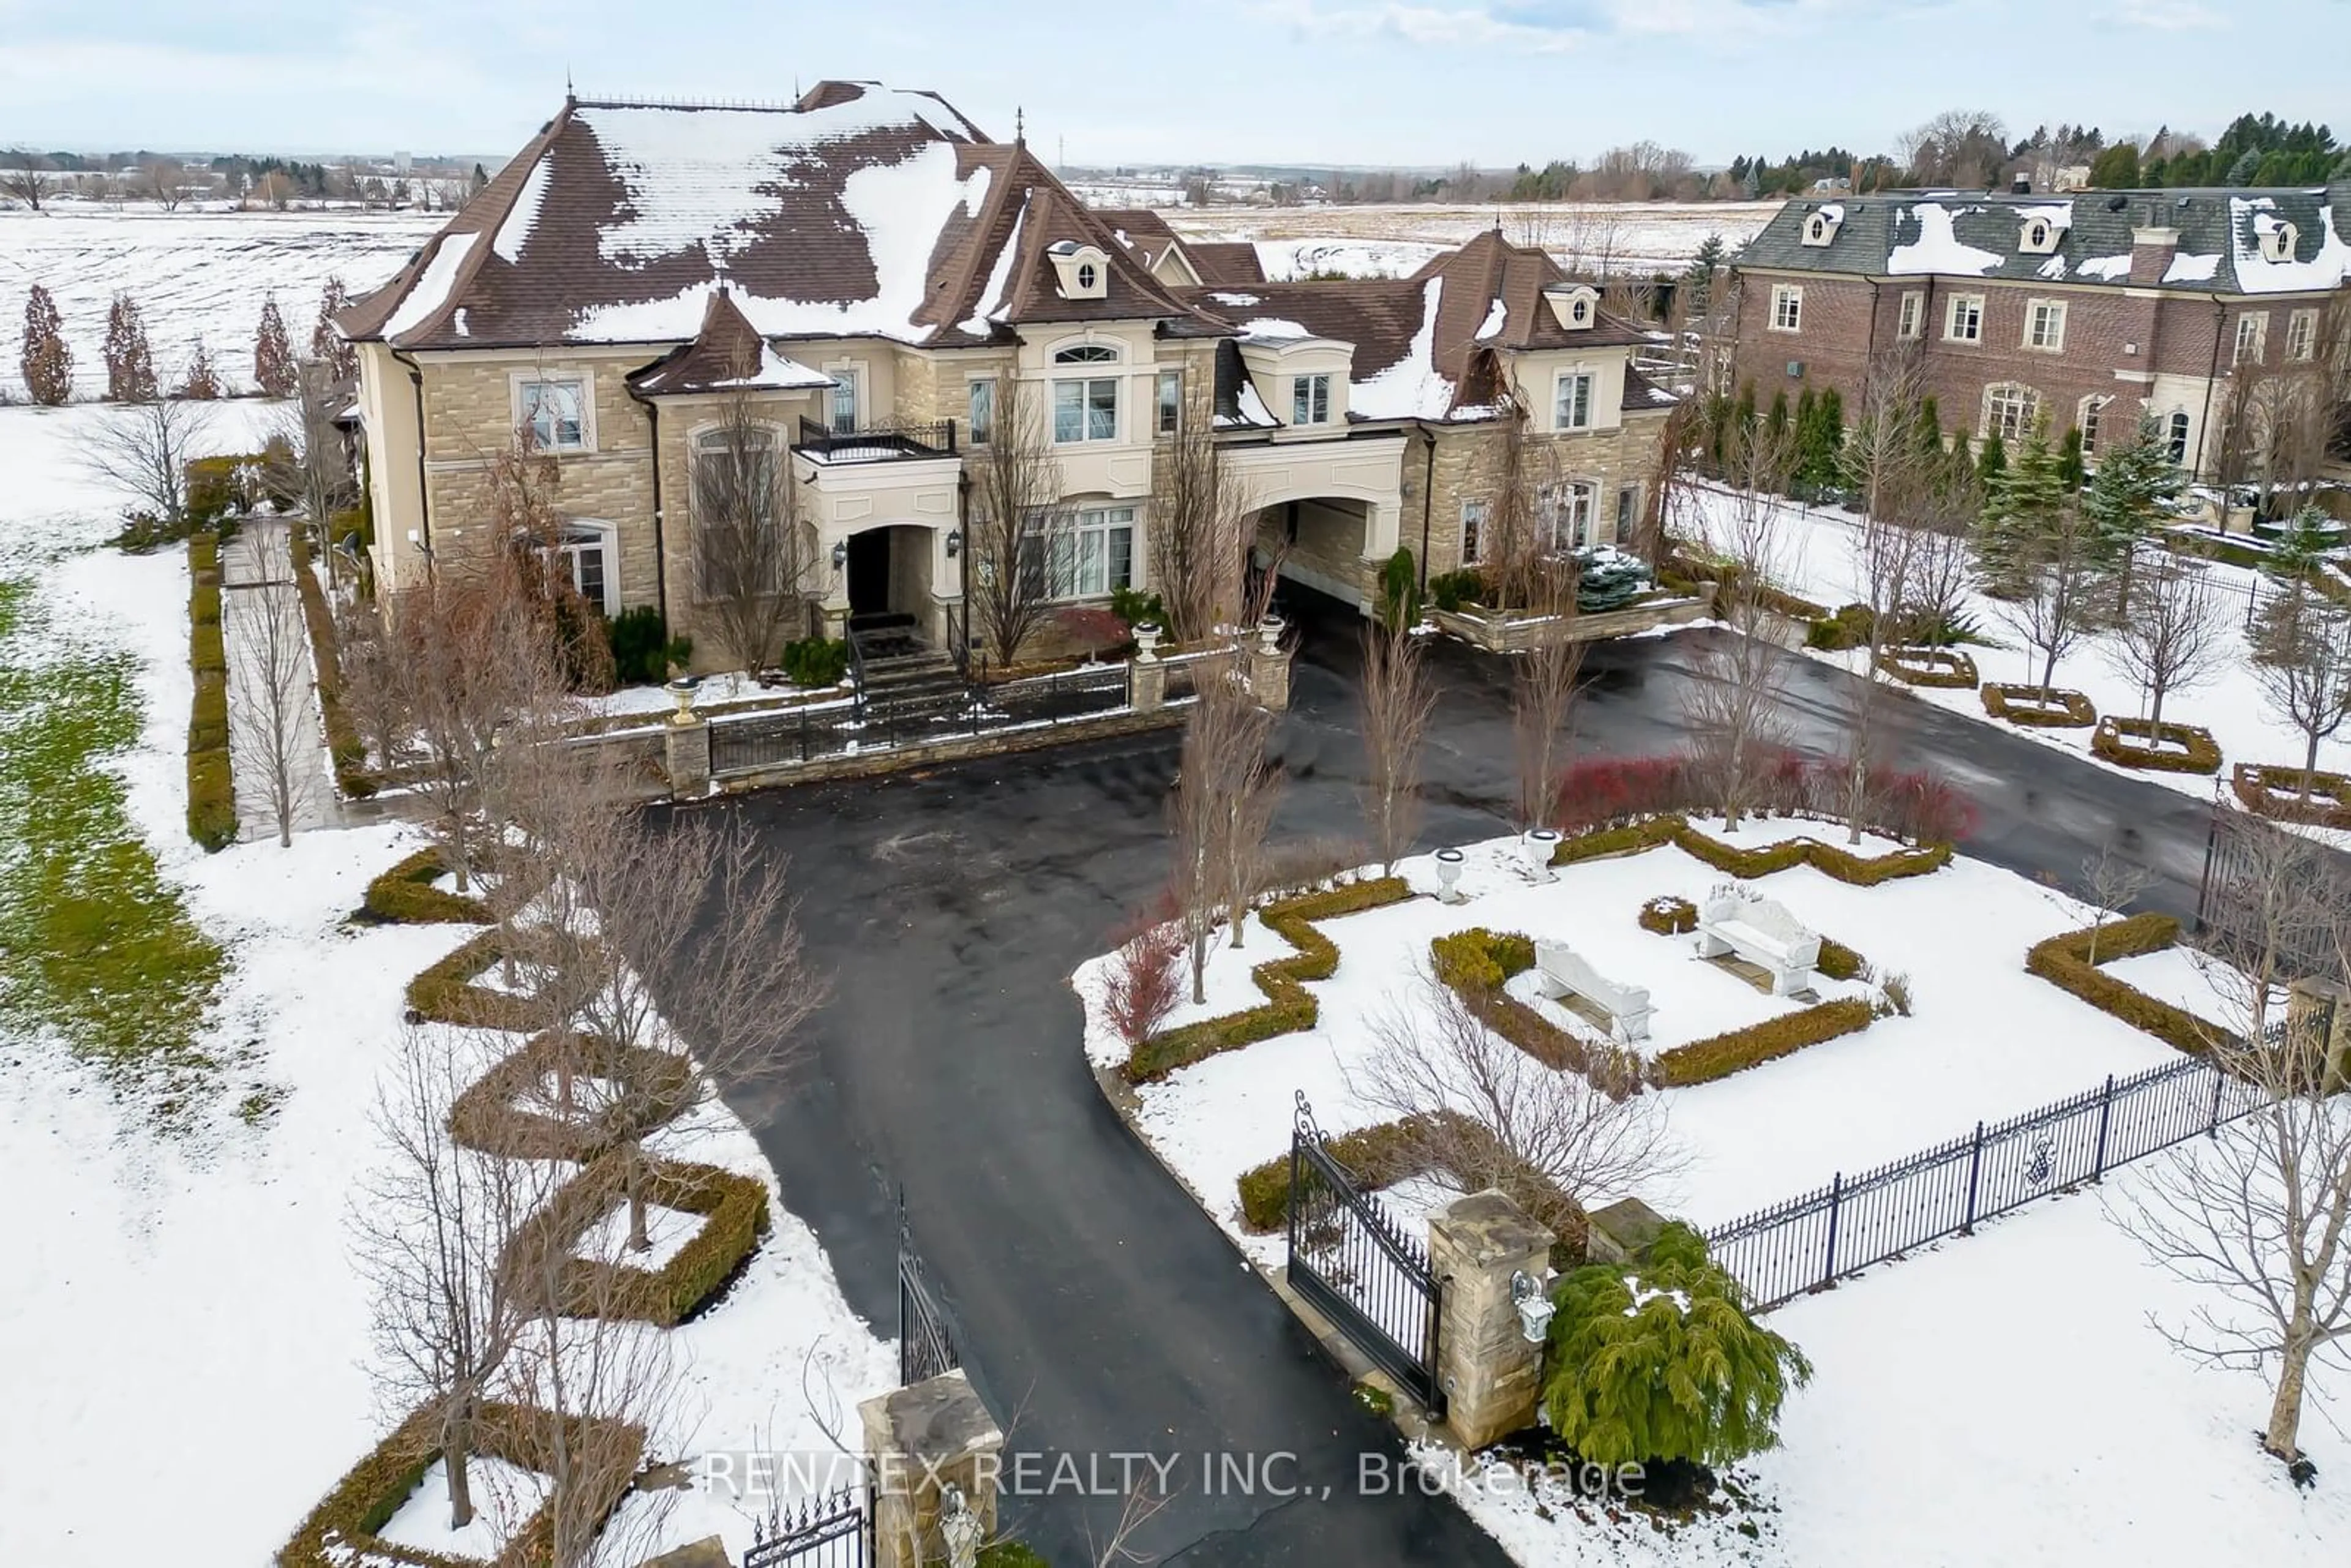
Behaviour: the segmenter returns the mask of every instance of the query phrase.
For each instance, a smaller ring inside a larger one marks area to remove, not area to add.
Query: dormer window
[[[1824,247],[1832,243],[1842,225],[1844,214],[1842,204],[1832,204],[1813,210],[1806,217],[1802,235],[1802,245],[1810,247]]]
[[[2261,227],[2259,236],[2261,253],[2264,260],[2271,262],[2288,262],[2294,260],[2298,235],[2297,226],[2292,223],[2281,220]]]
[[[1588,329],[1597,319],[1598,292],[1587,285],[1552,286],[1544,289],[1543,296],[1558,324],[1563,330],[1577,331]]]
[[[1106,254],[1094,246],[1064,240],[1049,246],[1047,253],[1057,269],[1060,292],[1064,298],[1105,298],[1108,270]]]
[[[2023,254],[2048,255],[2055,253],[2065,231],[2064,226],[2044,214],[2035,214],[2025,220],[2021,230],[2020,249]]]

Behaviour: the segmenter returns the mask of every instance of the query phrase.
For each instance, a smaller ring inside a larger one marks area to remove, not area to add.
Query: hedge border
[[[1251,978],[1269,1000],[1260,1006],[1197,1021],[1149,1038],[1132,1051],[1122,1072],[1131,1085],[1155,1082],[1208,1057],[1283,1034],[1313,1029],[1319,1019],[1318,1004],[1301,982],[1327,980],[1335,971],[1340,955],[1336,946],[1313,923],[1401,902],[1413,895],[1404,878],[1392,876],[1366,880],[1265,904],[1259,912],[1261,925],[1286,939],[1297,952],[1255,966]]]
[[[1433,938],[1430,946],[1432,974],[1458,995],[1469,1010],[1489,1028],[1535,1061],[1554,1071],[1573,1071],[1613,1098],[1622,1100],[1640,1091],[1646,1075],[1637,1054],[1619,1047],[1584,1040],[1505,991],[1506,981],[1535,965],[1533,938],[1524,934],[1474,927]]]
[[[1697,907],[1691,901],[1672,895],[1660,895],[1646,902],[1636,916],[1636,923],[1644,929],[1657,935],[1668,936],[1689,934],[1695,930],[1698,914]]]
[[[429,1407],[413,1413],[350,1469],[305,1520],[275,1559],[279,1568],[343,1568],[363,1552],[369,1561],[405,1564],[414,1568],[484,1568],[484,1559],[454,1556],[384,1542],[377,1537],[440,1457],[437,1411]],[[643,1454],[646,1434],[635,1426],[594,1416],[557,1416],[543,1409],[501,1401],[485,1401],[475,1422],[475,1453],[544,1471],[551,1467],[552,1423],[563,1418],[585,1434],[597,1431],[620,1444],[611,1476],[598,1478],[599,1529],[627,1496]],[[491,1563],[489,1568],[536,1568],[546,1562],[552,1546],[551,1500],[540,1506]]]
[[[2166,722],[2158,727],[2146,719],[2105,716],[2100,718],[2091,742],[2091,754],[2112,763],[2138,769],[2210,775],[2218,773],[2223,759],[2220,748],[2208,728]],[[2177,737],[2189,747],[2185,755],[2157,750],[2152,746],[2132,742],[2133,732],[2152,739]]]
[[[370,882],[362,905],[369,915],[381,921],[402,924],[488,924],[494,918],[484,897],[448,893],[430,885],[446,871],[438,846],[428,846],[395,863]]]
[[[570,1256],[589,1229],[625,1199],[627,1153],[614,1150],[600,1156],[555,1193],[517,1235],[514,1244],[527,1260],[547,1247],[564,1260],[557,1281],[558,1310],[567,1315],[643,1321],[668,1329],[688,1320],[710,1301],[756,1249],[771,1225],[767,1189],[758,1178],[713,1166],[648,1159],[644,1176],[647,1203],[707,1217],[694,1235],[660,1270]]]
[[[2190,1056],[2209,1056],[2212,1027],[2196,1016],[2101,972],[2099,964],[2174,947],[2180,933],[2177,919],[2150,912],[2049,937],[2027,949],[2024,968],[2094,1007]],[[2094,946],[2098,956],[2095,963],[2090,956]]]
[[[690,1064],[674,1054],[583,1033],[545,1033],[499,1061],[455,1098],[450,1109],[450,1128],[457,1144],[496,1155],[524,1160],[558,1159],[585,1163],[606,1152],[618,1138],[645,1134],[675,1119],[694,1103],[701,1085]],[[628,1099],[607,1107],[592,1124],[528,1108],[517,1103],[559,1066],[565,1051],[573,1052],[572,1069],[578,1074],[614,1078],[628,1085]]]
[[[538,998],[493,989],[472,983],[506,955],[506,935],[495,928],[477,934],[416,976],[406,988],[407,1005],[421,1019],[464,1027],[532,1032],[548,1023]]]
[[[1979,691],[1987,715],[2019,727],[2047,728],[2075,728],[2095,726],[2099,716],[2089,698],[2079,691],[1999,683],[1983,683]],[[2062,716],[2050,715],[2046,709],[2012,707],[2008,700],[2011,693],[2028,693],[2062,701],[2064,708]]]
[[[1876,669],[1906,685],[1915,687],[1946,689],[1976,689],[1981,678],[1970,655],[1952,650],[1920,649],[1914,652],[1931,654],[1939,661],[1949,660],[1956,666],[1947,673],[1938,673],[1930,666],[1923,667],[1900,656],[1914,650],[1883,649],[1874,661]]]
[[[187,829],[191,839],[209,852],[216,852],[236,841],[237,831],[231,756],[218,533],[204,530],[189,536],[190,605],[190,664],[193,684],[186,756]]]
[[[2278,801],[2267,782],[2271,774],[2290,779],[2298,793],[2305,770],[2294,766],[2239,763],[2232,766],[2230,788],[2247,811],[2267,818],[2337,828],[2351,828],[2351,777],[2319,769],[2308,775],[2314,791],[2312,800]]]
[[[288,524],[289,551],[312,649],[315,682],[322,725],[338,787],[347,798],[361,800],[374,796],[381,787],[381,778],[367,766],[366,747],[342,705],[342,684],[338,643],[331,613],[311,565],[311,553],[304,524]]]
[[[1888,880],[1928,873],[1949,863],[1954,852],[1950,843],[1923,845],[1876,857],[1860,857],[1848,851],[1808,838],[1789,839],[1749,851],[1703,833],[1678,815],[1668,813],[1634,822],[1603,828],[1562,841],[1553,852],[1551,863],[1555,867],[1608,855],[1643,852],[1671,843],[1715,869],[1747,881],[1757,879],[1807,862],[1833,879],[1854,885],[1873,886]]]
[[[1868,1029],[1877,1017],[1870,1000],[1848,997],[1828,1000],[1741,1029],[1678,1046],[1659,1053],[1650,1063],[1650,1081],[1659,1088],[1688,1087],[1711,1082],[1820,1043]],[[1829,945],[1823,942],[1823,958]]]

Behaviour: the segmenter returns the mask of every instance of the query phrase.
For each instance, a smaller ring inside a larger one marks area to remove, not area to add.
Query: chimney
[[[2177,229],[2168,227],[2138,226],[2133,228],[2129,282],[2133,285],[2146,287],[2159,284],[2168,269],[2178,248],[2179,235]]]

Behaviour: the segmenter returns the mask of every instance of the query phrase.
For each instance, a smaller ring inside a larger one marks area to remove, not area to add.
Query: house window
[[[1097,286],[1099,276],[1098,268],[1092,263],[1082,263],[1076,269],[1077,287],[1082,292],[1092,292]]]
[[[2013,383],[2003,383],[1986,388],[1985,435],[1998,434],[2003,442],[2012,444],[2025,438],[2033,429],[2040,414],[2040,395],[2031,388]]]
[[[2104,411],[2112,399],[2105,396],[2092,396],[2084,400],[2080,407],[2078,427],[2081,433],[2082,450],[2085,455],[2094,455],[2097,450]]]
[[[1549,553],[1559,553],[1581,549],[1589,544],[1597,488],[1589,482],[1570,481],[1544,486],[1539,495],[1536,523],[1539,545]]]
[[[1079,344],[1057,350],[1052,357],[1056,364],[1083,364],[1116,362],[1119,357],[1118,350],[1111,346],[1100,344]]]
[[[784,552],[771,542],[781,487],[778,434],[771,426],[758,426],[740,430],[720,429],[704,433],[695,440],[694,498],[697,525],[697,574],[704,599],[733,598],[743,591],[775,592],[783,585],[778,580]],[[768,580],[751,583],[742,580],[756,571]]]
[[[585,420],[586,394],[584,382],[576,379],[526,380],[519,383],[520,412],[517,423],[528,430],[534,447],[548,452],[583,451],[587,445]]]
[[[2236,328],[2233,363],[2261,363],[2264,358],[2267,312],[2249,312],[2239,317]]]
[[[1908,291],[1902,296],[1899,309],[1897,337],[1903,340],[1914,340],[1919,336],[1922,323],[1924,294],[1919,291]]]
[[[831,430],[837,434],[853,433],[858,427],[859,371],[852,368],[834,371],[829,402],[829,420]]]
[[[2184,466],[2187,461],[2191,422],[2189,414],[2182,410],[2170,414],[2167,426],[2167,452],[2168,460],[2175,467]]]
[[[596,524],[564,524],[558,543],[550,547],[540,546],[539,555],[581,599],[609,616],[617,612],[617,583],[610,570],[609,537],[606,529]]]
[[[1586,371],[1560,374],[1555,384],[1554,415],[1555,428],[1562,430],[1583,430],[1591,428],[1593,375]]]
[[[1118,381],[1114,378],[1057,381],[1053,387],[1053,439],[1056,444],[1114,441],[1117,437]]]
[[[1159,372],[1156,384],[1156,432],[1163,436],[1175,436],[1180,430],[1182,402],[1182,374],[1176,370]]]
[[[1327,373],[1297,376],[1292,379],[1293,402],[1291,423],[1295,425],[1319,424],[1330,422],[1331,376]]]
[[[1461,503],[1461,560],[1464,565],[1474,565],[1479,560],[1482,550],[1482,537],[1488,515],[1488,505],[1483,499],[1468,499]]]
[[[990,439],[992,432],[995,383],[991,381],[973,381],[968,385],[968,438],[973,444],[986,444]]]
[[[1061,516],[1047,533],[1046,566],[1049,596],[1058,599],[1100,597],[1133,584],[1134,506],[1119,506],[1083,508]]]
[[[2035,299],[2029,302],[2024,346],[2033,350],[2054,352],[2063,350],[2065,319],[2065,305],[2059,301]]]
[[[2290,312],[2285,344],[2285,357],[2289,361],[2306,362],[2314,359],[2319,312],[2314,308],[2294,310]]]
[[[1802,290],[1797,286],[1780,285],[1772,289],[1771,327],[1774,331],[1799,332],[1801,326]]]
[[[1622,541],[1631,538],[1637,530],[1641,504],[1642,490],[1638,484],[1621,486],[1617,497],[1614,540]]]
[[[1961,295],[1952,297],[1949,305],[1945,336],[1947,340],[1965,342],[1980,342],[1984,308],[1984,296]]]

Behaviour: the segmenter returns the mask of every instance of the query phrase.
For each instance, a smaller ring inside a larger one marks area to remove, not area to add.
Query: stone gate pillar
[[[1511,1288],[1513,1275],[1522,1272],[1540,1286],[1548,1280],[1550,1250],[1557,1238],[1499,1190],[1490,1189],[1454,1200],[1430,1217],[1430,1265],[1443,1283],[1437,1373],[1447,1397],[1447,1424],[1465,1446],[1474,1450],[1534,1422],[1540,1392],[1542,1344],[1526,1341]]]
[[[864,1442],[875,1470],[874,1523],[875,1568],[923,1568],[952,1563],[952,1550],[969,1527],[954,1520],[964,1510],[977,1521],[981,1541],[994,1537],[997,1522],[997,1485],[1004,1435],[959,1369],[863,1402],[859,1407]]]
[[[673,792],[679,795],[700,795],[707,789],[711,773],[710,724],[693,707],[694,687],[684,680],[669,683],[677,710],[670,716],[664,735],[664,766]]]

